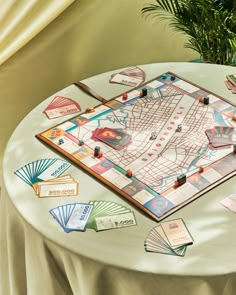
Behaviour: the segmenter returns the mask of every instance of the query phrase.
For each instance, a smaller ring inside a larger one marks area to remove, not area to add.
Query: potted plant
[[[176,31],[187,34],[188,40],[184,46],[198,52],[202,60],[205,62],[228,65],[236,65],[236,0],[156,0],[156,4],[148,4],[142,9],[142,13],[159,17],[161,20],[165,19],[169,19],[169,25]]]

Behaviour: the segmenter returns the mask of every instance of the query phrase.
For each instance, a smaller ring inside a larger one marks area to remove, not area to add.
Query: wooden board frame
[[[204,194],[223,182],[230,178],[236,174],[236,170],[235,169],[225,175],[220,179],[214,182],[210,185],[200,191],[185,201],[177,205],[160,216],[158,216],[129,195],[121,189],[120,189],[100,175],[95,172],[90,168],[74,157],[69,153],[64,150],[50,140],[43,136],[44,133],[64,123],[73,119],[72,117],[68,120],[66,120],[52,127],[51,127],[36,135],[36,139],[37,138],[45,143],[67,158],[73,163],[77,165],[97,179],[106,185],[117,193],[125,198],[143,211],[149,215],[157,221],[159,221],[163,219],[191,202]],[[213,95],[234,107],[236,107],[236,105],[232,103],[228,100],[206,89],[179,76],[172,72],[167,72],[166,75],[174,76],[179,79],[192,85],[209,94]],[[149,83],[162,77],[162,74],[146,82],[141,85],[126,92],[129,93],[144,86]],[[114,97],[102,103],[95,106],[95,108],[108,103],[113,100],[121,96],[122,94]],[[77,118],[79,116],[81,116],[86,112],[78,114],[73,118]],[[233,157],[234,155],[233,151],[232,153]],[[190,93],[185,93],[188,95]]]

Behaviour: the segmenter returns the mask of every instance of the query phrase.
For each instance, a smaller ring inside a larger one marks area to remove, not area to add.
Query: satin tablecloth
[[[69,97],[80,103],[82,110],[100,104],[97,100],[86,94],[74,85],[70,85],[47,99],[29,113],[16,129],[10,139],[5,152],[3,163],[3,183],[0,206],[1,261],[0,294],[5,295],[71,294],[88,295],[93,294],[108,295],[133,294],[137,295],[150,294],[172,294],[236,295],[236,241],[235,237],[236,215],[219,204],[219,200],[236,191],[235,177],[229,180],[175,213],[166,219],[183,218],[194,238],[194,244],[188,248],[185,258],[145,252],[143,242],[148,233],[157,223],[128,202],[73,165],[67,172],[73,175],[80,183],[79,197],[38,199],[31,188],[14,174],[15,170],[34,160],[60,156],[33,137],[38,133],[66,119],[65,117],[49,121],[42,112],[55,95]],[[93,231],[64,233],[49,213],[49,209],[63,204],[77,202],[87,202],[94,199],[115,201],[134,210],[138,226],[101,232]],[[171,71],[228,99],[236,101],[236,97],[224,85],[225,76],[236,71],[233,67],[190,63],[164,63],[139,66],[146,72],[148,80],[167,71]],[[111,74],[119,71],[113,71],[90,78],[83,81],[107,100],[125,91],[130,87],[108,83]]]

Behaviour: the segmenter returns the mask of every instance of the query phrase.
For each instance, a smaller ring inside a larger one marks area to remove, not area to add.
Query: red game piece
[[[86,113],[90,113],[95,112],[95,109],[93,108],[87,108],[86,111]]]
[[[204,103],[204,97],[202,96],[201,97],[200,96],[198,100],[200,100],[198,101]]]
[[[126,176],[130,178],[131,178],[133,174],[131,170],[129,168],[126,172]]]
[[[236,121],[236,115],[233,115],[232,118],[233,121]]]
[[[205,170],[204,169],[201,165],[199,168],[199,173],[201,173]]]
[[[174,188],[180,187],[179,186],[179,182],[176,180],[174,183]]]
[[[128,99],[128,95],[129,94],[125,93],[122,95],[122,99],[124,100],[127,100]]]
[[[100,150],[97,156],[97,158],[102,158],[103,156],[103,154]]]

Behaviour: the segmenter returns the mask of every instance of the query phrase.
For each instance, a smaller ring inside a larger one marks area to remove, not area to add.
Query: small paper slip
[[[235,213],[236,213],[236,194],[232,194],[228,196],[220,201],[219,203],[228,209]]]
[[[67,234],[68,233],[72,231],[85,231],[88,220],[92,211],[93,206],[88,204],[80,203],[75,203],[73,204],[68,204],[54,208],[49,211],[50,213],[55,219]]]
[[[51,102],[45,110],[43,111],[49,119],[52,119],[67,115],[75,113],[81,111],[81,109],[80,105],[76,102],[69,98],[62,97],[60,96],[56,96]]]
[[[36,194],[39,198],[50,197],[72,196],[74,196],[78,195],[78,191],[79,187],[78,182],[75,181],[71,175],[64,175],[64,176],[47,180],[42,182],[39,182],[33,185],[34,191],[35,189]]]
[[[176,219],[176,220],[164,222],[161,225],[162,228],[166,236],[171,247],[175,247],[179,246],[188,245],[193,243],[193,239],[188,230],[185,224],[182,219]]]
[[[127,213],[116,215],[99,217],[95,218],[96,226],[96,231],[107,230],[117,228],[127,227],[136,225],[136,222],[135,217],[133,212],[129,212],[131,213]]]

